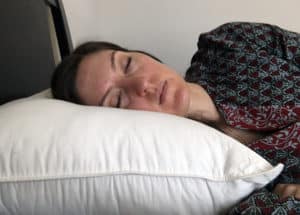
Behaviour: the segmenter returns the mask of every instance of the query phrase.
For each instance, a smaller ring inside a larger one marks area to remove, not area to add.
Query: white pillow
[[[140,111],[135,111],[106,108],[81,106],[49,98],[49,91],[36,96],[9,103],[0,107],[0,214],[47,214],[51,215],[70,214],[171,214],[218,214],[224,212],[256,189],[263,187],[281,172],[283,164],[273,167],[264,159],[240,143],[214,129],[195,121],[166,114]]]

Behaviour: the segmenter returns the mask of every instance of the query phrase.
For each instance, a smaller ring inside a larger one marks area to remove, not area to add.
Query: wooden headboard
[[[56,33],[57,43],[59,48],[58,52],[61,58],[69,54],[72,48],[69,32],[62,5],[59,0],[10,0],[1,2],[0,12],[1,16],[0,22],[1,30],[0,38],[1,43],[0,62],[1,79],[0,90],[0,104],[16,99],[29,96],[44,89],[48,89],[50,85],[51,75],[55,66],[53,44],[53,35],[50,36],[50,23],[52,23]]]

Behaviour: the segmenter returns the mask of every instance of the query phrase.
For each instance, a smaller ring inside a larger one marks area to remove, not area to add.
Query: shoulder
[[[233,36],[236,35],[243,36],[241,35],[248,36],[264,33],[266,32],[273,31],[280,28],[277,26],[265,23],[249,22],[229,22],[222,24],[215,28],[207,32],[201,33],[199,37],[199,41],[200,39],[204,39],[207,37],[216,37],[229,35]]]

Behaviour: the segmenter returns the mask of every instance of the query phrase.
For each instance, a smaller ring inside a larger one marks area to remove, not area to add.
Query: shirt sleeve
[[[271,135],[247,145],[249,147],[274,165],[280,163],[284,163],[284,169],[280,175],[266,187],[255,192],[234,207],[228,214],[271,214],[276,212],[276,214],[300,214],[300,201],[291,196],[287,198],[281,199],[276,194],[272,192],[276,184],[280,183],[293,184],[299,184],[300,182],[300,122],[298,122],[276,132]]]
[[[278,195],[274,193],[269,191],[265,188],[259,190],[254,193],[237,205],[230,210],[228,214],[231,215],[248,215],[253,214],[257,215],[276,214],[300,214],[300,201],[292,197],[288,197],[283,199],[279,199]]]
[[[275,56],[281,59],[288,61],[298,67],[300,67],[300,34],[295,32],[289,31],[281,28],[275,25],[260,23],[234,22],[224,24],[217,28],[207,33],[201,34],[198,41],[198,51],[208,46],[211,46],[213,41],[215,48],[219,49],[222,48],[235,50],[243,49],[244,52],[250,52],[254,53],[258,50],[262,51],[260,55],[268,55]],[[197,61],[197,52],[192,59],[192,63]]]
[[[300,122],[296,122],[280,130],[273,133],[272,134],[247,145],[250,148],[267,160],[273,165],[280,163],[284,164],[284,168],[282,172],[276,180],[276,183],[296,184],[300,184]]]

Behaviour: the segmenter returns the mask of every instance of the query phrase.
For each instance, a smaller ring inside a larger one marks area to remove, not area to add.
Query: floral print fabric
[[[187,81],[197,83],[204,87],[213,100],[228,125],[236,128],[270,132],[269,136],[247,145],[274,165],[280,162],[286,166],[279,177],[265,188],[255,192],[231,210],[230,214],[300,214],[300,201],[291,197],[282,200],[271,191],[277,183],[300,183],[300,52],[300,34],[288,31],[272,25],[257,23],[240,23],[236,22],[223,25],[210,32],[199,35],[198,49],[193,57],[185,78]]]

